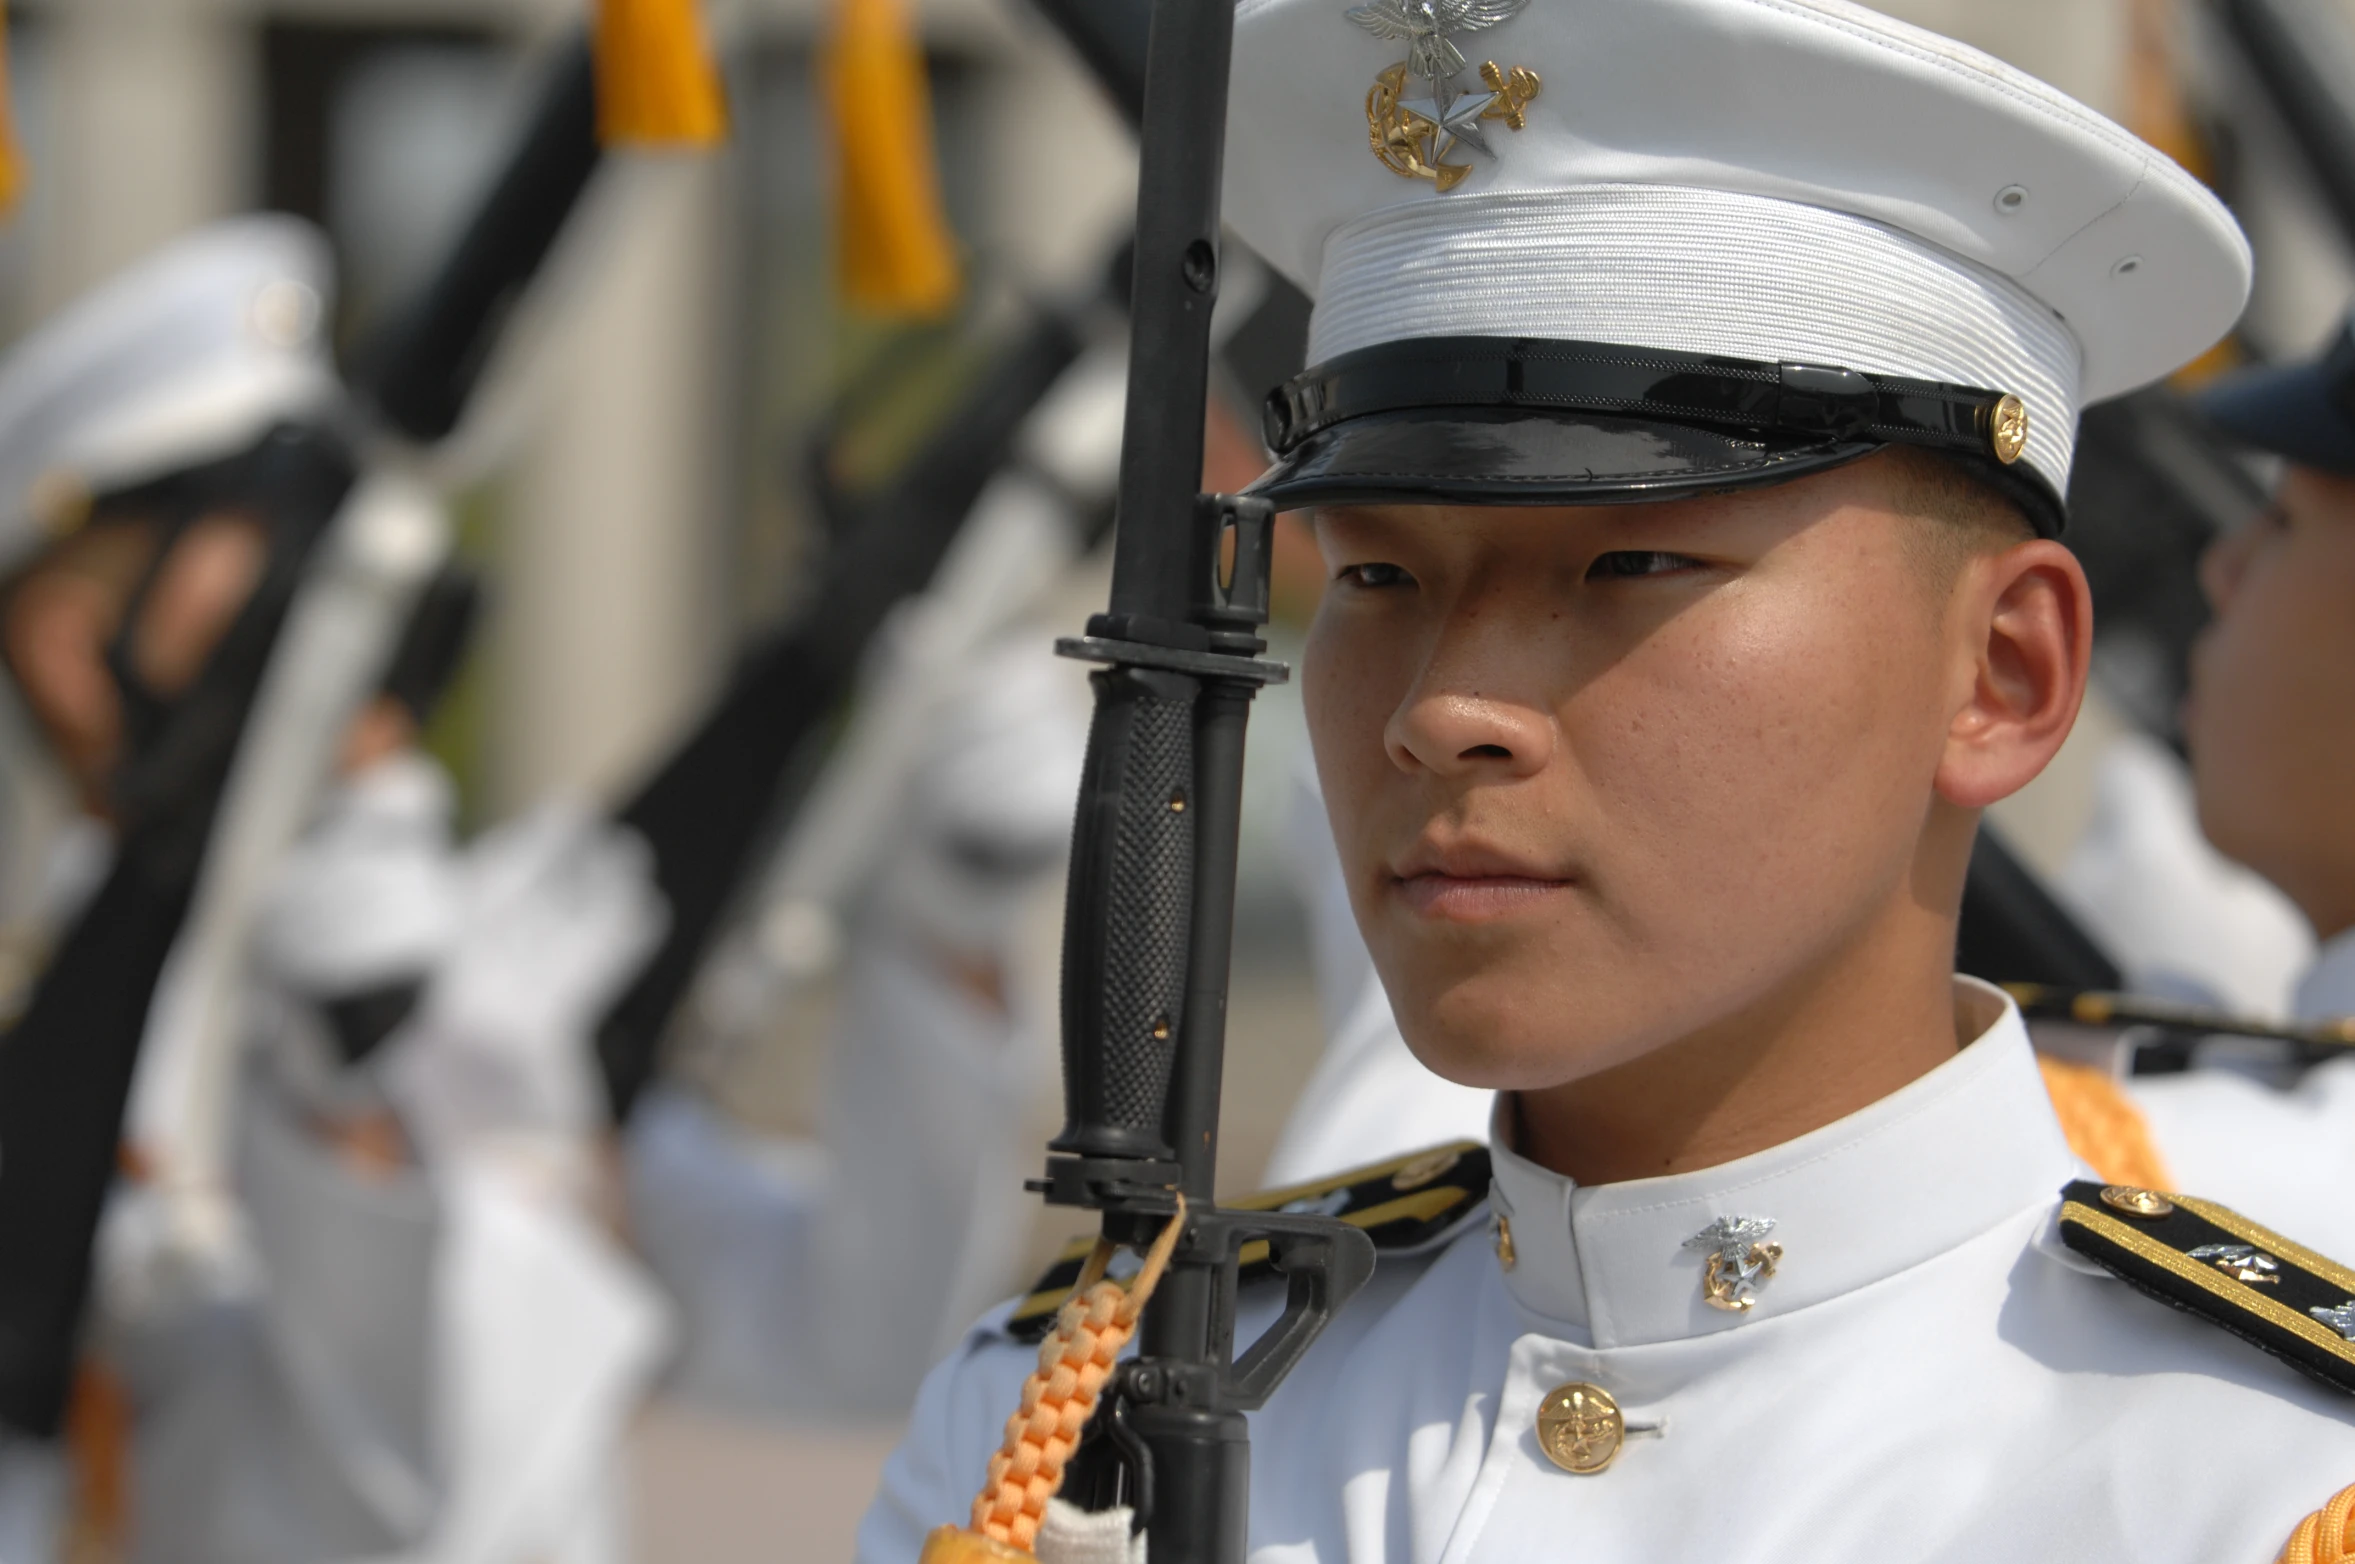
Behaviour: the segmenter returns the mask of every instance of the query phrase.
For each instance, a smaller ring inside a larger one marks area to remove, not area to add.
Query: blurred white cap
[[[325,335],[334,274],[326,238],[307,222],[283,215],[251,215],[207,225],[135,263],[43,323],[0,357],[0,569],[12,566],[80,521],[90,497],[234,453],[278,421],[326,406],[340,394]]]

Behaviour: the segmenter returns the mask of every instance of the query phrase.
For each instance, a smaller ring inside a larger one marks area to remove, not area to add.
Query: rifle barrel
[[[566,42],[553,62],[529,123],[443,264],[417,296],[394,314],[355,357],[351,387],[387,424],[410,440],[425,443],[444,438],[456,427],[513,304],[536,275],[603,158],[595,123],[595,75],[591,43],[585,29]]]
[[[2280,1022],[2243,1016],[2213,1008],[2106,990],[2075,990],[2032,983],[2003,984],[2027,1018],[2061,1020],[2088,1027],[2128,1029],[2153,1028],[2176,1033],[2239,1036],[2287,1042],[2317,1051],[2336,1052],[2355,1050],[2355,1017],[2311,1022]]]

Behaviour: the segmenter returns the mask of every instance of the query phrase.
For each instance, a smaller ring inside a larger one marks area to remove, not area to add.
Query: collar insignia
[[[1454,37],[1491,28],[1518,15],[1529,0],[1370,0],[1347,11],[1350,20],[1376,38],[1407,44],[1407,59],[1379,73],[1365,100],[1369,137],[1376,158],[1402,177],[1431,179],[1442,192],[1453,188],[1471,173],[1471,164],[1446,161],[1461,148],[1492,156],[1484,122],[1501,121],[1513,132],[1524,128],[1526,107],[1542,85],[1535,70],[1487,61],[1479,66],[1480,89],[1461,90],[1456,81],[1469,64]]]
[[[1700,1232],[1684,1241],[1683,1248],[1708,1253],[1701,1285],[1705,1302],[1727,1312],[1746,1313],[1754,1306],[1758,1287],[1774,1276],[1783,1254],[1782,1244],[1763,1241],[1776,1229],[1775,1219],[1755,1216],[1721,1216]]]

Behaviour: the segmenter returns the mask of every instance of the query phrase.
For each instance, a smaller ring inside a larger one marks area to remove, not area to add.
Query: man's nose
[[[1549,715],[1525,703],[1484,694],[1476,689],[1426,687],[1418,690],[1394,712],[1385,732],[1385,746],[1394,764],[1406,771],[1427,771],[1440,776],[1464,776],[1489,768],[1504,776],[1527,776],[1542,770],[1552,755],[1553,731]]]

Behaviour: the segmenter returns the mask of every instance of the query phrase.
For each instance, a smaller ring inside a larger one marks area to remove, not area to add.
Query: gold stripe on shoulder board
[[[2355,1394],[2355,1272],[2220,1205],[2178,1194],[2080,1181],[2066,1187],[2058,1218],[2061,1241],[2144,1293],[2223,1328],[2319,1380]]]
[[[1485,1197],[1489,1178],[1488,1148],[1478,1141],[1463,1141],[1424,1150],[1310,1181],[1244,1195],[1225,1202],[1229,1209],[1248,1211],[1318,1210],[1371,1233],[1380,1245],[1385,1234],[1428,1236],[1427,1226]],[[1093,1240],[1081,1237],[1062,1249],[1007,1318],[1007,1328],[1019,1335],[1043,1329],[1069,1294],[1093,1246]],[[1238,1255],[1239,1269],[1246,1275],[1271,1265],[1268,1244],[1255,1240],[1244,1245]]]

